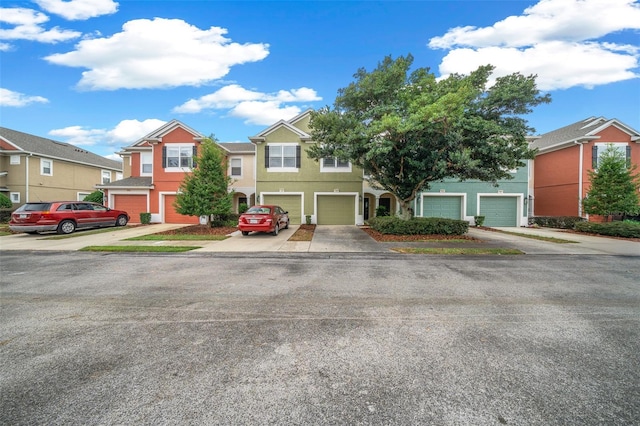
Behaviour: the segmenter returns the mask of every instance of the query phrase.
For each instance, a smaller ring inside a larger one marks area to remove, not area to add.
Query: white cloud
[[[144,19],[130,21],[123,25],[123,31],[110,37],[83,40],[78,43],[74,51],[51,55],[45,58],[49,62],[60,65],[87,68],[78,85],[81,89],[94,90],[114,90],[124,88],[165,88],[181,86],[198,86],[224,77],[234,65],[263,60],[269,53],[268,45],[263,43],[243,44],[236,43],[224,37],[228,30],[218,27],[212,27],[207,30],[202,30],[179,19],[166,19],[156,18],[152,20]]]
[[[9,90],[4,88],[0,88],[0,106],[5,107],[22,107],[27,106],[34,103],[47,103],[50,101],[43,97],[39,96],[35,96],[27,95],[17,92]]]
[[[148,119],[143,121],[135,120],[124,120],[119,123],[111,130],[101,129],[91,129],[78,126],[71,126],[59,129],[55,129],[49,132],[51,136],[62,139],[66,142],[75,146],[116,145],[128,145],[136,141],[166,123],[166,121],[155,119]]]
[[[77,38],[81,36],[81,32],[61,29],[57,27],[47,30],[41,25],[49,21],[49,17],[44,14],[31,9],[21,8],[0,8],[0,22],[12,27],[7,29],[3,28],[0,29],[0,40],[27,40],[45,43],[55,43],[69,40]],[[9,50],[8,46],[1,50]]]
[[[543,90],[563,89],[576,86],[590,87],[639,77],[637,70],[639,65],[640,51],[638,46],[618,44],[596,40],[613,33],[640,29],[640,4],[633,0],[544,0],[526,9],[521,16],[511,16],[489,27],[479,28],[470,26],[453,28],[444,35],[430,39],[428,46],[434,49],[451,49],[440,65],[440,73],[445,76],[451,73],[467,73],[481,65],[491,64],[496,67],[494,77],[518,71],[525,75],[538,74],[538,87]]]
[[[61,16],[68,20],[85,20],[94,17],[116,13],[118,9],[118,3],[111,0],[34,0],[40,7],[50,13]]]
[[[302,109],[298,106],[282,105],[286,103],[296,103],[317,101],[322,99],[315,90],[305,87],[288,90],[281,90],[274,94],[263,93],[246,89],[236,84],[232,84],[224,87],[215,92],[196,99],[192,99],[177,107],[172,111],[178,113],[197,113],[207,109],[229,109],[229,115],[244,119],[246,124],[267,125],[282,119],[289,119],[300,113]]]

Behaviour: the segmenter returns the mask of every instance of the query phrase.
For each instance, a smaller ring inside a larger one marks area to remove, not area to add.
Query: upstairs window
[[[102,173],[102,185],[107,184],[111,182],[111,172],[107,170],[103,170]]]
[[[231,158],[229,164],[230,162],[230,173],[231,177],[235,177],[238,178],[242,177],[242,159],[240,158]]]
[[[351,172],[351,166],[350,162],[341,160],[334,157],[329,157],[321,159],[321,172]]]
[[[300,145],[293,143],[285,143],[281,144],[269,144],[265,146],[265,168],[269,171],[275,171],[296,172],[300,167],[300,159],[301,149]]]
[[[626,143],[595,143],[592,148],[592,168],[595,169],[597,168],[600,160],[600,155],[610,146],[619,151],[626,159],[628,167],[631,163],[631,147]]]
[[[194,158],[197,155],[196,148],[193,144],[168,144],[163,147],[163,168],[167,171],[190,171],[191,168],[195,167]]]
[[[140,169],[140,172],[141,176],[147,176],[152,174],[153,166],[153,157],[151,152],[144,152],[140,154],[141,171]]]
[[[40,162],[40,174],[43,175],[48,176],[52,176],[53,174],[52,170],[53,164],[52,160],[45,159],[41,159]]]
[[[19,155],[11,155],[10,158],[10,165],[18,165],[21,163],[21,159]]]

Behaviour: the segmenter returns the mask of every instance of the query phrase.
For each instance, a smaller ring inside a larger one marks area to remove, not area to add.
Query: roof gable
[[[177,128],[181,128],[194,136],[195,139],[201,139],[205,138],[205,136],[181,122],[175,119],[168,122],[162,126],[139,139],[137,141],[130,145],[130,147],[137,147],[144,146],[150,141],[161,141],[163,137],[175,130]]]
[[[311,110],[308,110],[298,115],[289,120],[280,120],[266,129],[254,136],[249,138],[253,142],[259,142],[263,140],[270,134],[276,131],[284,128],[290,131],[298,137],[303,140],[311,140],[311,136],[306,132],[295,126],[295,124],[306,118],[310,114]]]
[[[88,151],[82,148],[66,143],[21,132],[3,127],[0,127],[0,138],[15,147],[17,152],[21,151],[55,159],[60,159],[72,162],[81,163],[103,168],[121,171],[123,163],[106,158]]]

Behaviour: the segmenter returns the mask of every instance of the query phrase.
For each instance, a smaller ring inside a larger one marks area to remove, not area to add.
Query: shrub
[[[379,205],[375,210],[375,216],[378,217],[385,217],[389,216],[389,212],[385,206]]]
[[[249,207],[247,203],[240,203],[238,209],[238,213],[240,214],[245,213],[248,209]]]
[[[104,195],[102,191],[98,190],[93,192],[85,197],[84,197],[83,201],[91,202],[95,202],[101,204],[103,204],[103,199]]]
[[[306,215],[305,217],[305,221],[307,225],[311,225],[311,215]]]
[[[462,235],[468,232],[469,224],[467,221],[441,218],[413,218],[409,220],[405,220],[395,217],[386,216],[371,218],[368,222],[371,228],[383,234],[404,235]]]
[[[212,228],[217,227],[234,227],[238,225],[239,214],[235,214],[231,213],[232,214],[216,215],[211,215],[211,220],[210,224]]]
[[[533,218],[533,224],[544,227],[556,228],[565,229],[574,229],[576,224],[586,221],[584,218],[576,216],[537,216]]]
[[[606,223],[584,222],[576,223],[575,229],[582,232],[594,233],[597,234],[611,236],[629,238],[640,238],[640,223],[634,223],[625,221],[623,222],[610,222]]]
[[[140,213],[140,222],[143,224],[150,224],[151,220],[151,213],[147,212],[144,212]]]
[[[475,225],[478,227],[481,227],[483,224],[485,220],[485,216],[474,216]]]
[[[11,199],[4,194],[0,193],[0,209],[11,209],[13,206]]]

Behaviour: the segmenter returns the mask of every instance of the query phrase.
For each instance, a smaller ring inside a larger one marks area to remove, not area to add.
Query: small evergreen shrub
[[[533,218],[533,224],[544,227],[564,229],[574,229],[576,224],[586,221],[584,218],[576,216],[537,216]]]
[[[575,228],[578,231],[625,238],[640,238],[640,223],[634,223],[630,221],[626,221],[622,222],[610,222],[606,223],[584,222],[576,223]]]
[[[83,201],[99,203],[99,204],[103,204],[103,199],[104,195],[102,191],[97,190],[93,192],[85,197],[84,197]]]
[[[389,216],[389,212],[385,206],[379,205],[375,210],[375,216],[378,217],[385,217]]]
[[[210,225],[212,228],[219,227],[236,227],[238,224],[239,214],[229,213],[231,214],[217,215],[211,215]]]
[[[151,220],[151,213],[147,212],[144,212],[140,213],[140,222],[143,224],[150,224]]]
[[[409,220],[403,220],[396,217],[383,216],[373,218],[368,221],[371,228],[383,234],[402,235],[462,235],[468,232],[469,224],[467,221],[441,218],[413,218]]]
[[[306,214],[305,219],[307,225],[311,225],[311,215],[307,215]]]
[[[238,209],[239,214],[241,214],[245,213],[248,209],[249,207],[247,203],[240,203]]]
[[[0,193],[0,208],[3,209],[11,209],[13,206],[13,204],[10,198],[4,194]]]
[[[474,216],[475,225],[478,227],[484,226],[483,225],[485,220],[485,216]]]

